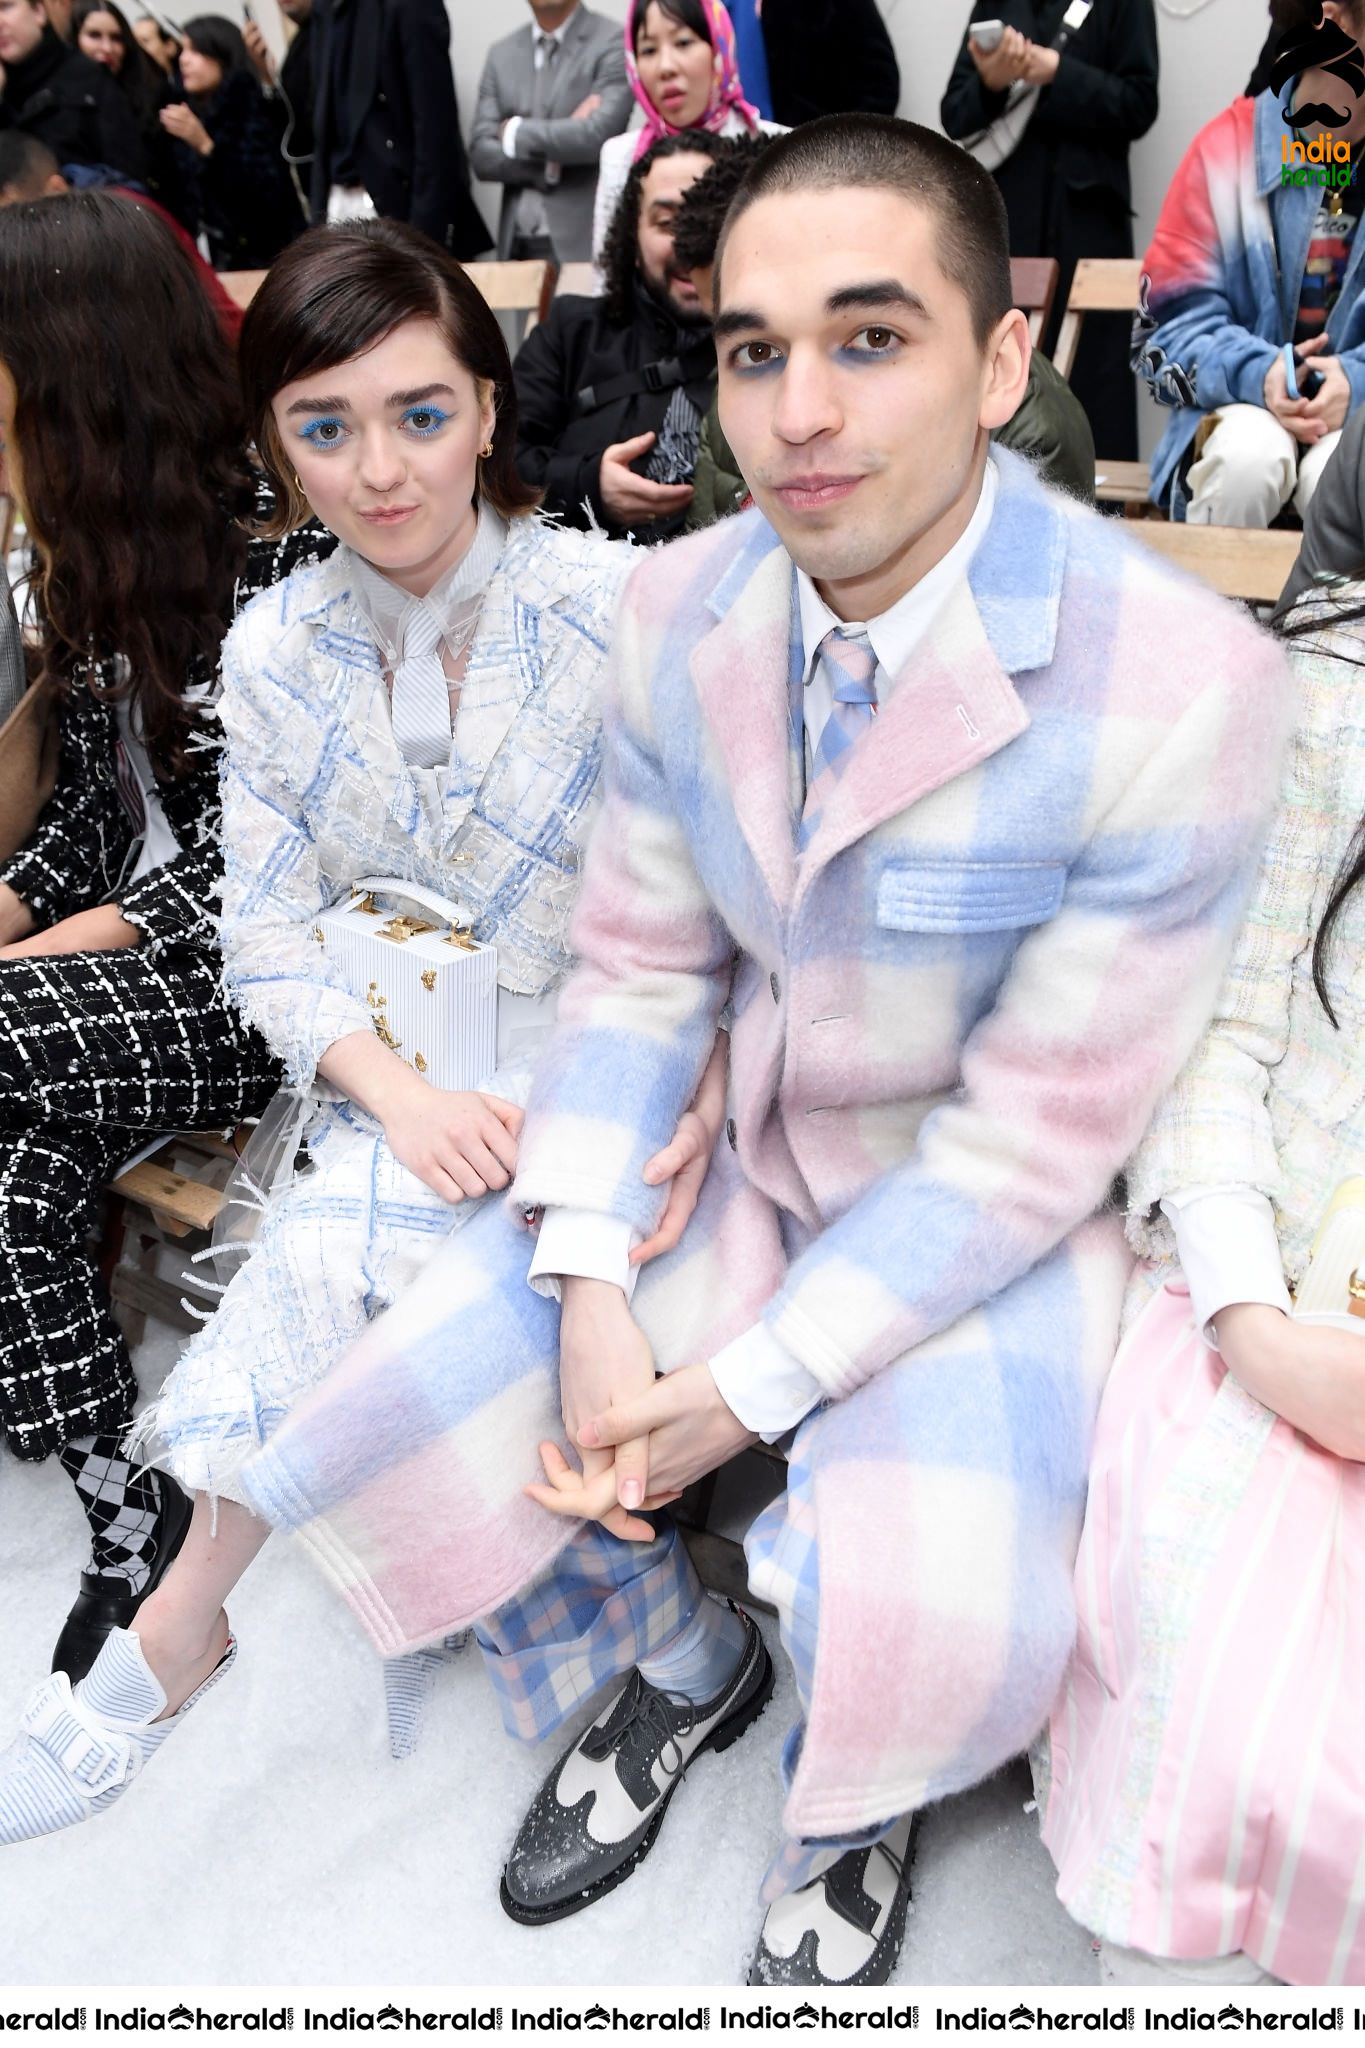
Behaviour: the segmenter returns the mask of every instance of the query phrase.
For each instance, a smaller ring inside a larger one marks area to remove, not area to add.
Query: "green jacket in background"
[[[1025,396],[1013,418],[991,438],[1035,462],[1044,481],[1092,505],[1095,500],[1096,463],[1092,433],[1083,408],[1050,359],[1034,351]],[[685,530],[697,530],[741,510],[749,494],[720,424],[714,398],[703,424],[693,482],[694,496],[686,517]]]

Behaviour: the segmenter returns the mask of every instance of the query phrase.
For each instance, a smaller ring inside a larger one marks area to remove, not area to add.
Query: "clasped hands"
[[[581,1473],[571,1465],[558,1445],[547,1441],[539,1447],[546,1480],[526,1486],[526,1493],[551,1512],[568,1519],[600,1521],[611,1533],[628,1540],[650,1541],[656,1532],[636,1511],[666,1507],[689,1485],[756,1440],[722,1399],[707,1363],[689,1365],[656,1380],[652,1349],[633,1317],[622,1289],[606,1281],[565,1277],[562,1286],[560,1381],[563,1416],[568,1442],[581,1458]]]
[[[1263,388],[1264,405],[1298,442],[1308,447],[1343,425],[1351,406],[1351,385],[1338,357],[1324,352],[1331,346],[1326,334],[1297,345],[1295,353],[1307,370],[1321,371],[1324,382],[1313,399],[1290,399],[1282,350],[1277,353],[1264,379]]]
[[[1015,27],[1006,27],[994,50],[986,51],[969,38],[968,51],[986,89],[993,92],[1006,91],[1017,82],[1040,87],[1051,84],[1056,77],[1060,54],[1057,50],[1033,42]]]

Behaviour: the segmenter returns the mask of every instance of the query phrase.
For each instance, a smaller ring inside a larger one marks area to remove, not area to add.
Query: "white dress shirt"
[[[1180,1267],[1188,1285],[1196,1324],[1208,1344],[1217,1349],[1216,1318],[1220,1310],[1240,1302],[1276,1307],[1289,1315],[1293,1306],[1285,1278],[1271,1201],[1259,1191],[1246,1185],[1195,1186],[1164,1198],[1160,1205],[1173,1230]]]
[[[829,609],[804,571],[795,571],[805,670],[805,745],[808,770],[833,704],[832,689],[817,656],[822,639],[835,627],[866,631],[877,658],[879,675],[900,676],[953,589],[962,580],[991,520],[996,495],[997,471],[988,457],[978,502],[963,535],[934,567],[887,611],[861,625],[842,621]],[[823,1388],[761,1321],[719,1351],[708,1364],[721,1395],[743,1426],[771,1442],[782,1436],[825,1397]],[[560,1276],[592,1277],[622,1286],[629,1301],[640,1269],[629,1265],[629,1252],[641,1239],[627,1222],[592,1212],[567,1208],[548,1210],[541,1226],[529,1278],[539,1293],[558,1295]]]

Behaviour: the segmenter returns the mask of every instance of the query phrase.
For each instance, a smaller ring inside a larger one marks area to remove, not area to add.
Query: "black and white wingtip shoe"
[[[131,1593],[126,1578],[89,1572],[80,1574],[80,1589],[63,1626],[54,1649],[51,1671],[65,1672],[74,1685],[88,1674],[108,1637],[117,1629],[132,1629],[140,1606],[160,1584],[184,1543],[192,1518],[193,1500],[167,1472],[157,1472],[160,1499],[149,1576],[138,1594]]]
[[[653,1847],[670,1800],[692,1762],[705,1751],[724,1752],[759,1717],[775,1685],[772,1662],[755,1622],[743,1614],[746,1634],[743,1652],[734,1676],[713,1700],[699,1704],[653,1689],[636,1670],[609,1709],[560,1760],[530,1805],[501,1880],[500,1901],[510,1917],[526,1925],[546,1924],[580,1910],[624,1881]]]
[[[889,1834],[873,1845],[849,1851],[822,1876],[777,1900],[769,1909],[748,1976],[749,1985],[859,1987],[887,1984],[900,1952],[910,1894],[909,1876],[915,1815],[900,1820]]]

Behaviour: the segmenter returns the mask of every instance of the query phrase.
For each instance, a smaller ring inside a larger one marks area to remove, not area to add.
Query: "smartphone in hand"
[[[1004,31],[1004,22],[998,19],[971,22],[969,29],[969,39],[986,54],[994,51],[1000,44]]]

